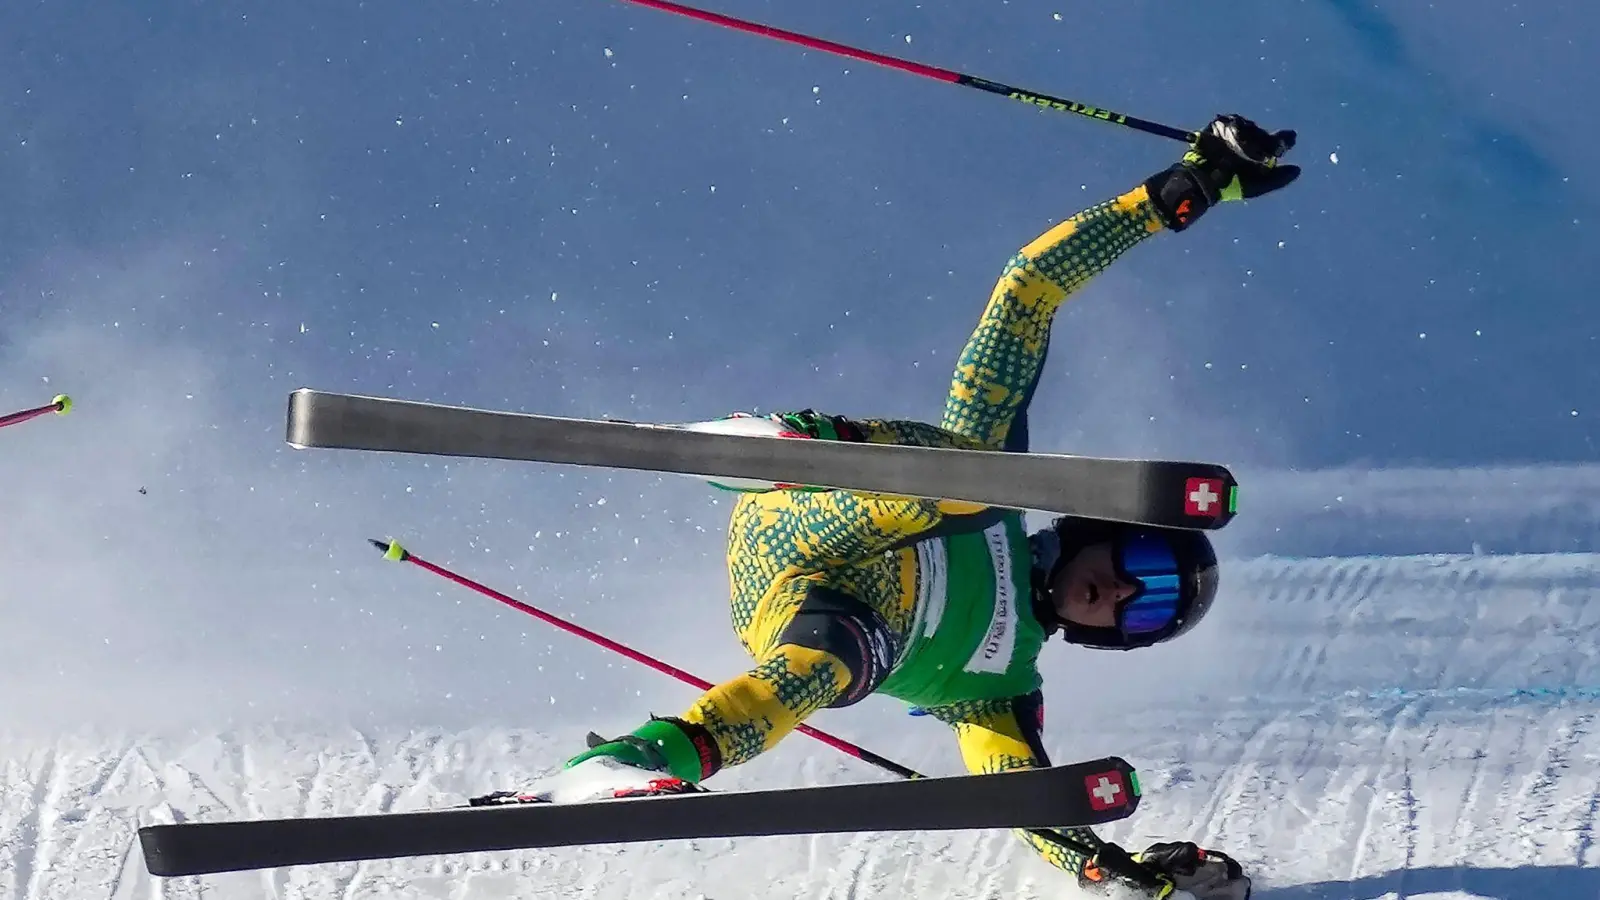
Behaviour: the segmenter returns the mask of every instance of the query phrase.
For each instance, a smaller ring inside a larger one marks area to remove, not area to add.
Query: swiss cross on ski
[[[1187,515],[1199,517],[1214,518],[1222,513],[1225,485],[1221,479],[1209,478],[1188,478],[1185,487],[1185,511]]]
[[[1125,805],[1128,801],[1126,785],[1120,772],[1114,770],[1090,775],[1084,779],[1091,807],[1095,811],[1103,811]]]

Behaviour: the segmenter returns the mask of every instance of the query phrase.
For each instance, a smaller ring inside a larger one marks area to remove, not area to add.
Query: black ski
[[[749,479],[904,496],[964,501],[988,506],[1049,511],[1115,521],[1209,530],[1224,527],[1236,512],[1237,481],[1225,466],[1200,462],[1101,458],[1068,455],[945,449],[711,433],[670,425],[541,416],[300,389],[289,395],[286,440],[294,447],[362,450],[611,467],[730,479]]]
[[[1110,757],[1052,767],[990,774],[740,792],[704,792],[566,804],[520,804],[334,817],[152,825],[138,830],[147,868],[152,875],[169,877],[373,859],[598,844],[712,838],[880,831],[919,831],[1095,825],[1124,818],[1134,812],[1140,799],[1136,772],[1122,758]]]

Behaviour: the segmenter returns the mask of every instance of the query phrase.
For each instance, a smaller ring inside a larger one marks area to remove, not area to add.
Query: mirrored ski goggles
[[[1114,545],[1113,561],[1118,577],[1137,586],[1137,590],[1116,607],[1117,628],[1125,637],[1147,639],[1174,627],[1180,611],[1180,583],[1178,562],[1166,540],[1156,535],[1140,532],[1119,539]]]

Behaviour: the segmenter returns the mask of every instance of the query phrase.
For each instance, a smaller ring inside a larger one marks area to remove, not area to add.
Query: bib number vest
[[[978,532],[964,533],[918,543],[904,552],[915,552],[917,565],[917,596],[913,624],[892,672],[877,691],[918,706],[934,706],[962,700],[994,699],[1025,695],[1041,685],[1036,662],[1045,634],[1031,612],[1030,551],[1019,513]]]

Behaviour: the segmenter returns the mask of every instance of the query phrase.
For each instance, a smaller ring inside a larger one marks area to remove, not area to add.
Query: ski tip
[[[67,394],[57,394],[52,401],[52,405],[55,406],[57,415],[63,415],[69,413],[73,406],[73,401]]]

